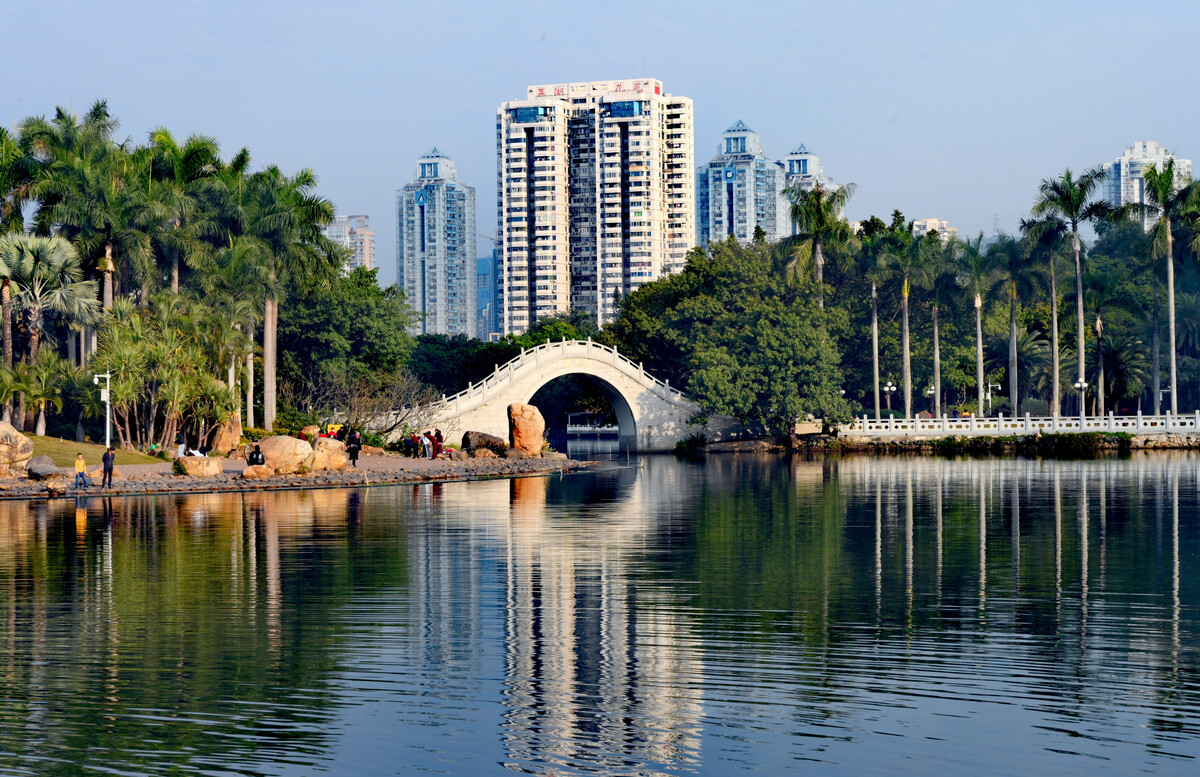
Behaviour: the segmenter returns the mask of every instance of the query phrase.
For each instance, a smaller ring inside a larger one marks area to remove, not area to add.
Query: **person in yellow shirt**
[[[75,461],[75,470],[76,474],[75,483],[75,488],[79,488],[82,480],[82,487],[87,489],[88,485],[86,470],[86,464],[82,452],[79,452]]]

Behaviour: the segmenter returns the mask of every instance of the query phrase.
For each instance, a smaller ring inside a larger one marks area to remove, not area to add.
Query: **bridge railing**
[[[606,362],[632,378],[649,385],[666,394],[666,399],[673,401],[687,400],[685,396],[665,382],[647,373],[641,363],[635,363],[620,354],[617,349],[589,340],[550,341],[528,349],[496,369],[490,376],[454,395],[443,398],[450,412],[455,414],[485,402],[491,397],[506,389],[527,370],[540,364],[547,358],[561,359],[580,356]]]
[[[1110,412],[1107,416],[1088,416],[1034,417],[1027,414],[1022,417],[987,417],[908,419],[893,418],[874,420],[865,416],[840,428],[842,434],[885,437],[894,436],[964,435],[993,436],[1045,433],[1122,432],[1134,434],[1200,432],[1200,409],[1189,415],[1146,415],[1117,416]]]

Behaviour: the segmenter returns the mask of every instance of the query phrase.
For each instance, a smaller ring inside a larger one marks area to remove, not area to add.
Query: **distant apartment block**
[[[932,232],[936,231],[942,244],[946,244],[951,240],[957,238],[958,230],[946,221],[934,218],[926,218],[924,219],[917,219],[912,222],[912,234],[916,236],[923,236]]]
[[[1160,172],[1169,159],[1175,158],[1175,180],[1177,186],[1181,186],[1191,177],[1192,161],[1175,156],[1166,148],[1153,141],[1138,141],[1133,146],[1125,148],[1123,155],[1114,161],[1103,165],[1108,174],[1104,184],[1104,198],[1113,208],[1132,203],[1149,204],[1146,198],[1144,172],[1153,164]],[[1154,217],[1148,216],[1142,219],[1144,228],[1149,229],[1155,221]]]
[[[645,284],[682,269],[696,237],[692,100],[667,94],[657,79],[631,79],[530,86],[524,99],[505,102],[498,108],[496,124],[498,171],[499,328],[503,333],[524,332],[541,318],[573,309],[587,311],[601,324],[615,317],[617,300]]]
[[[412,330],[416,334],[439,334],[477,336],[476,288],[476,221],[474,188],[458,181],[453,160],[435,148],[419,158],[414,179],[397,192],[397,246],[399,282],[412,306],[422,317]]]
[[[330,224],[320,227],[326,237],[335,243],[350,250],[350,256],[346,264],[347,271],[360,267],[371,269],[375,266],[375,232],[369,228],[369,217],[365,215],[351,215],[334,219]]]
[[[724,132],[718,154],[707,164],[697,167],[696,183],[698,239],[700,245],[721,241],[732,235],[743,245],[753,240],[756,228],[761,228],[768,240],[775,241],[790,234],[788,203],[781,193],[785,187],[783,164],[766,156],[758,135],[740,119]]]

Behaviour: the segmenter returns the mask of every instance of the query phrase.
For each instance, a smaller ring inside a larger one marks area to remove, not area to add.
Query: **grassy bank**
[[[29,436],[34,444],[34,456],[47,455],[60,467],[67,467],[73,464],[77,453],[82,452],[89,467],[98,466],[105,449],[103,445],[88,443],[80,443],[55,437],[47,437]],[[115,462],[117,466],[125,465],[162,463],[162,460],[136,452],[124,451],[117,449]]]

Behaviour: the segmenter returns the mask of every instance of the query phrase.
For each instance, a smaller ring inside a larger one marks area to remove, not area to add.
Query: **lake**
[[[1077,461],[854,457],[814,459],[719,454],[694,463],[667,456],[620,458],[598,471],[561,476],[356,489],[0,503],[0,773],[9,775],[148,774],[274,775],[347,774],[727,775],[734,774],[1198,774],[1200,765],[1200,455],[1164,454]]]

